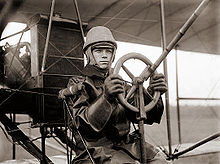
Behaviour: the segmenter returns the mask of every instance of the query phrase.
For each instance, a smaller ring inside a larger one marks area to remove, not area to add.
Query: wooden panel
[[[53,22],[49,45],[47,53],[47,58],[45,68],[45,72],[41,74],[41,68],[44,50],[45,41],[48,24],[47,26],[48,21],[41,18],[38,23],[32,26],[30,30],[31,34],[31,43],[27,45],[31,53],[25,58],[19,57],[20,53],[14,54],[16,46],[9,48],[5,56],[6,72],[7,77],[3,80],[12,88],[19,88],[19,90],[29,90],[26,92],[10,92],[2,90],[0,98],[0,103],[3,103],[0,108],[1,112],[8,113],[27,114],[31,116],[35,125],[41,125],[41,123],[47,123],[47,125],[59,125],[63,123],[63,104],[61,100],[58,100],[58,92],[67,85],[69,78],[74,75],[79,75],[83,67],[83,61],[82,45],[83,43],[80,31],[76,29],[77,25],[69,22]],[[21,89],[20,86],[24,86]]]
[[[82,50],[83,42],[81,36],[80,29],[73,29],[69,27],[77,28],[75,24],[65,22],[65,28],[62,22],[53,22],[52,25],[49,43],[48,48],[45,68],[45,72],[42,74],[40,74],[42,63],[46,37],[47,33],[48,21],[42,18],[37,24],[31,28],[31,34],[32,56],[31,68],[32,76],[38,79],[33,82],[37,83],[29,86],[35,86],[33,87],[38,88],[51,87],[61,87],[60,83],[51,82],[49,79],[43,80],[46,78],[55,78],[51,76],[56,76],[56,78],[59,82],[59,78],[64,80],[67,75],[69,77],[73,75],[79,75],[83,67],[83,55]],[[39,77],[36,76],[43,76]],[[58,86],[53,86],[56,85]]]

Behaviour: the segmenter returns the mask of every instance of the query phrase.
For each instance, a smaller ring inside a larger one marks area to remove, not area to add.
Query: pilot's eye
[[[100,53],[101,53],[102,50],[100,49],[94,49],[93,52]]]
[[[113,50],[111,49],[106,49],[106,52],[112,54],[113,52]]]

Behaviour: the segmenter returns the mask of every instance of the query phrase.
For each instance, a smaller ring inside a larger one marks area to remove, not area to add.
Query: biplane
[[[219,11],[220,1],[216,0],[188,0],[184,1],[170,0],[166,1],[162,0],[151,1],[145,0],[115,0],[103,1],[95,0],[91,1],[85,0],[78,1],[74,0],[1,0],[0,26],[1,34],[9,22],[18,22],[26,24],[24,29],[1,38],[1,42],[16,35],[21,36],[15,45],[6,44],[1,46],[0,67],[0,80],[2,87],[0,90],[0,121],[3,126],[2,131],[7,137],[11,137],[13,145],[12,150],[14,160],[16,152],[15,143],[18,144],[34,157],[42,163],[53,163],[46,151],[48,145],[45,141],[51,138],[62,145],[67,145],[61,150],[66,149],[67,158],[62,161],[69,162],[72,158],[74,147],[74,141],[66,126],[65,114],[65,104],[57,97],[59,90],[65,87],[68,81],[71,76],[80,74],[85,62],[82,50],[82,46],[85,38],[85,34],[90,28],[99,25],[107,26],[113,33],[117,41],[128,42],[157,47],[161,47],[162,54],[150,68],[150,73],[154,72],[163,61],[164,72],[167,77],[167,67],[166,58],[170,51],[175,50],[187,51],[211,54],[218,56],[220,54],[219,43]],[[220,134],[219,126],[214,133],[212,133],[195,143],[187,145],[188,147],[182,150],[177,149],[182,142],[181,138],[180,113],[180,100],[190,100],[220,101],[218,97],[207,98],[193,97],[179,97],[177,80],[176,86],[177,110],[177,120],[178,136],[176,149],[173,152],[173,147],[169,101],[169,92],[165,94],[166,114],[166,120],[165,122],[167,131],[165,137],[168,141],[167,146],[161,146],[157,143],[158,146],[165,155],[168,161],[178,161],[176,159],[208,142],[218,138]],[[24,123],[29,123],[31,129],[39,129],[40,135],[41,143],[40,147],[34,143],[35,140],[26,134],[19,126]],[[28,121],[19,122],[15,117],[21,114],[29,116]],[[220,162],[219,153],[219,142],[215,141],[214,145],[218,147],[214,153],[218,154],[215,158],[214,162]],[[30,32],[30,42],[21,42],[22,38],[25,32]],[[206,151],[207,154],[214,151]]]

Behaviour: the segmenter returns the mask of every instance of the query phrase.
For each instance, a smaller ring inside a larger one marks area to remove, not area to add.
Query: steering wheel
[[[151,102],[144,106],[144,112],[147,112],[151,110],[156,104],[159,99],[160,95],[160,93],[159,91],[155,91],[152,97],[147,91],[148,90],[143,87],[143,82],[147,80],[151,75],[149,68],[153,65],[151,61],[146,57],[141,54],[137,53],[129,53],[125,55],[118,60],[113,70],[114,75],[115,74],[119,74],[120,69],[122,68],[132,80],[132,85],[129,91],[125,97],[123,94],[119,94],[118,97],[118,99],[121,104],[122,105],[135,112],[139,112],[139,109],[135,106],[134,106],[127,101],[133,94],[138,87],[142,86],[144,93],[148,95],[151,99]],[[142,72],[139,76],[140,77],[136,77],[128,70],[129,69],[122,64],[128,60],[130,59],[138,59],[145,63],[147,66]],[[139,94],[142,94],[138,96],[143,98],[143,92],[139,92]],[[157,72],[155,70],[152,74],[157,74]],[[141,89],[140,87],[139,90]]]

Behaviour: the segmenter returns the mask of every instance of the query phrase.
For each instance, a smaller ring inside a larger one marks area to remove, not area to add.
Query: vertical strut
[[[81,33],[81,34],[83,41],[84,43],[85,41],[84,37],[85,37],[83,30],[82,23],[79,11],[77,0],[73,0],[73,1],[75,8],[76,12],[79,25]]]
[[[41,142],[42,140],[41,145],[42,153],[42,157],[40,161],[40,164],[46,164],[46,153],[45,149],[46,149],[45,145],[46,137],[45,126],[44,125],[40,127],[41,137]]]
[[[45,100],[44,102],[45,98],[44,95],[39,95],[41,100],[40,101],[40,107],[42,116],[43,124],[40,128],[41,136],[42,143],[41,144],[42,154],[42,158],[40,162],[40,164],[45,164],[46,162],[46,144],[45,146],[46,140],[46,126],[44,125],[45,121]],[[40,92],[43,92],[43,88],[42,91]]]
[[[52,0],[51,10],[50,15],[48,29],[46,39],[44,50],[42,63],[41,72],[44,72],[45,68],[47,53],[48,46],[49,42],[50,35],[52,23],[52,21],[55,5],[55,0]]]
[[[181,134],[181,125],[180,116],[180,112],[179,97],[179,93],[178,78],[178,63],[177,48],[178,46],[175,47],[175,52],[176,66],[176,95],[177,109],[177,114],[178,128],[178,136],[179,138],[178,139],[180,145],[182,143]]]
[[[16,157],[16,146],[14,142],[13,141],[13,145],[12,149],[13,147],[12,159],[14,160]],[[12,122],[15,123],[16,123],[16,114],[13,114]]]
[[[184,35],[186,32],[197,18],[205,8],[211,0],[203,0],[201,3],[194,12],[189,18],[186,22],[181,28],[171,41],[166,48],[162,53],[162,54],[157,60],[150,68],[150,70],[155,71],[162,61],[166,58],[169,53],[174,47],[178,42]],[[151,74],[150,71],[149,73],[145,75],[147,79]]]
[[[172,149],[171,144],[172,146],[171,129],[170,115],[169,96],[169,90],[167,90],[167,92],[165,94],[165,101],[166,113],[167,127],[168,139],[169,155],[173,154],[172,153]],[[161,0],[160,3],[160,13],[161,27],[161,31],[162,36],[161,38],[163,52],[165,50],[166,46],[166,36],[165,23],[165,19],[164,4],[164,0]],[[163,61],[163,66],[165,78],[166,78],[167,86],[169,89],[168,84],[168,75],[167,66],[167,62],[166,57]]]
[[[139,85],[139,90],[138,88],[139,93],[139,97],[137,96],[139,98],[138,102],[139,100],[140,119],[138,123],[139,127],[140,139],[141,157],[141,162],[142,164],[146,164],[147,162],[146,151],[146,147],[144,126],[144,121],[146,118],[146,113],[144,111],[144,104],[143,89],[143,83],[142,83],[140,84]]]

